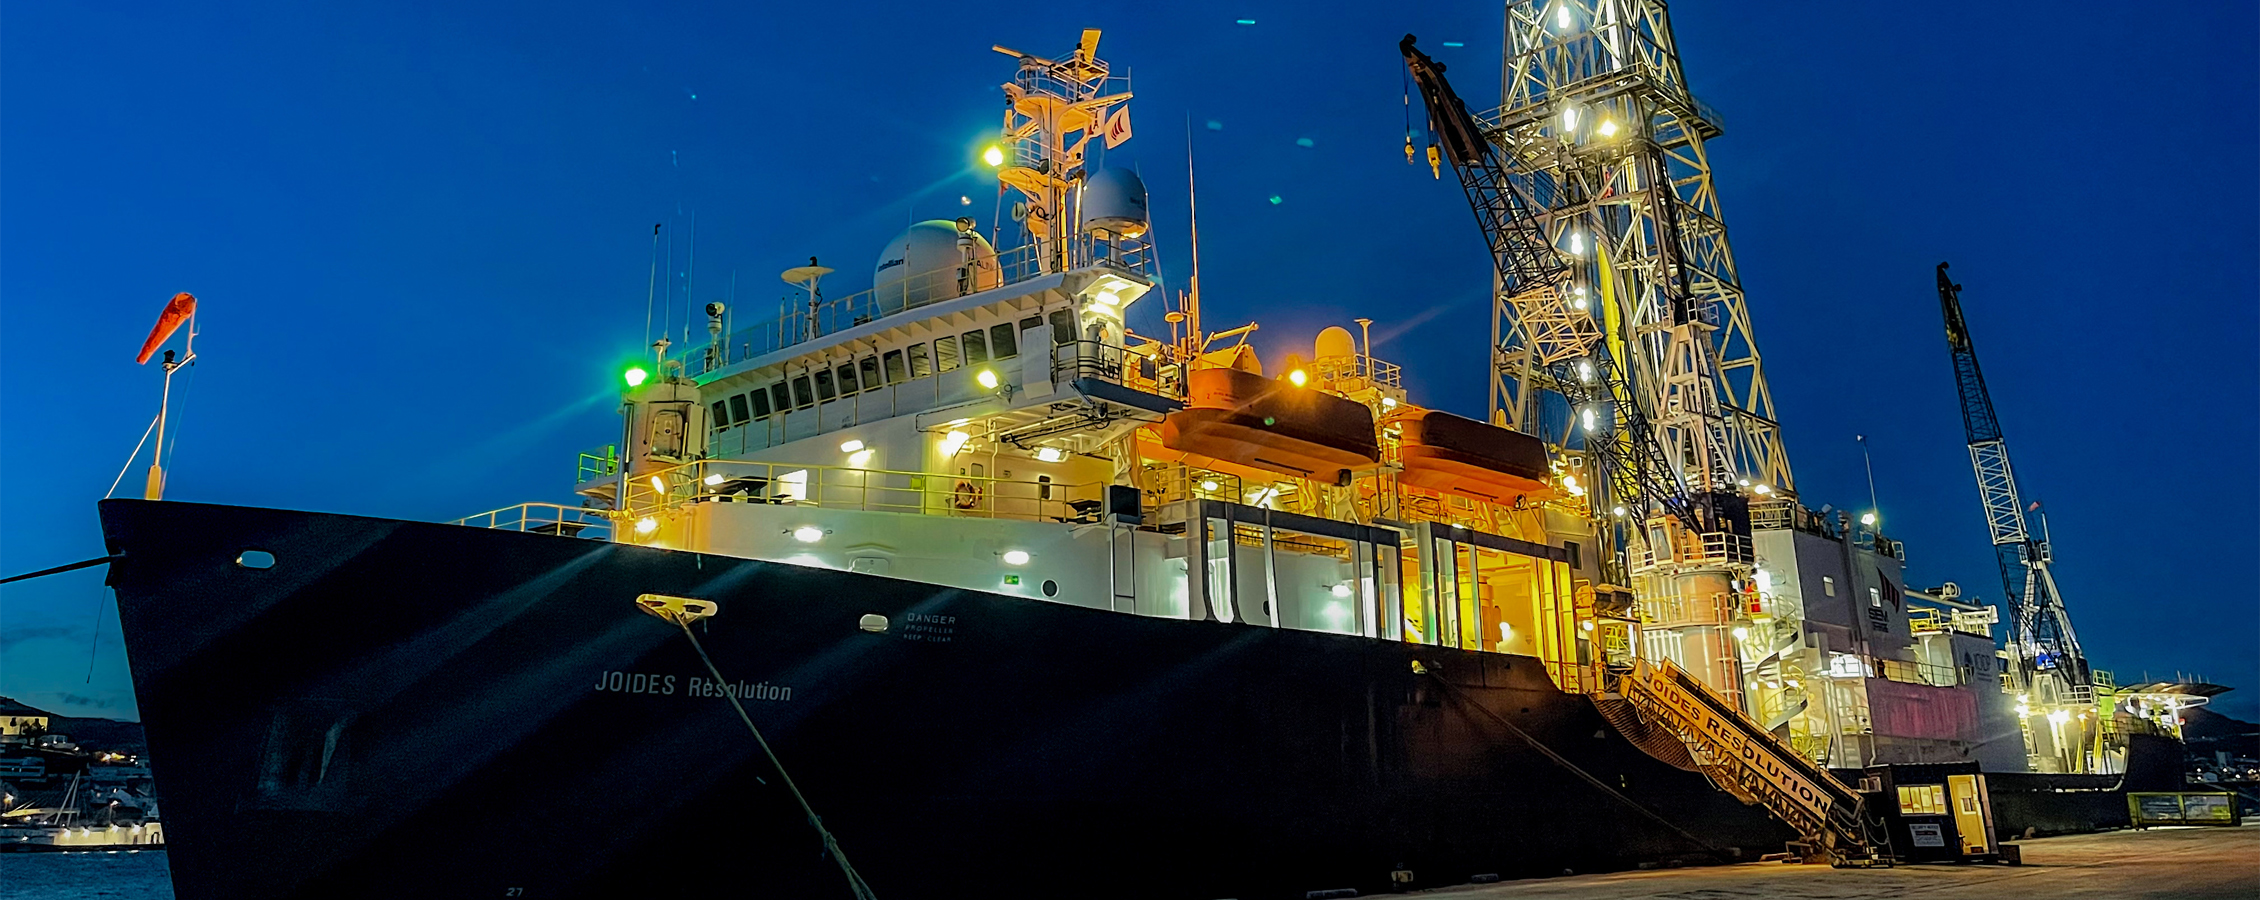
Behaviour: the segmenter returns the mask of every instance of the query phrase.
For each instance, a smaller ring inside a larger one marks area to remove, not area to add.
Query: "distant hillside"
[[[2183,735],[2191,750],[2206,753],[2225,750],[2239,756],[2260,758],[2260,725],[2210,711],[2205,707],[2197,707],[2181,713],[2184,720]]]
[[[146,757],[148,753],[142,724],[135,722],[98,718],[56,717],[51,720],[50,732],[69,736],[73,743],[90,750],[118,752]]]
[[[148,756],[142,724],[111,719],[63,716],[0,696],[0,715],[33,715],[49,717],[48,733],[67,736],[74,743],[89,750],[108,751]]]

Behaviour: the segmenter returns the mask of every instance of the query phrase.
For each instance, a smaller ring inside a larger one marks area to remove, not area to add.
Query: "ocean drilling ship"
[[[918,222],[880,246],[867,290],[832,298],[817,260],[782,273],[797,298],[772,316],[709,305],[706,345],[679,349],[662,337],[624,373],[619,442],[580,455],[573,503],[526,503],[442,524],[147,500],[103,503],[112,572],[151,748],[166,774],[172,866],[179,897],[602,896],[724,883],[760,896],[1319,896],[1772,852],[1789,843],[1844,864],[1881,856],[1864,796],[1830,773],[1899,754],[1974,753],[1977,710],[1891,745],[1888,715],[1986,688],[1965,676],[1993,651],[1977,606],[1911,623],[1891,540],[1798,504],[1766,409],[1708,405],[1717,314],[1748,330],[1737,299],[1690,300],[1623,236],[1713,219],[1669,205],[1629,150],[1586,207],[1616,235],[1497,200],[1485,226],[1503,269],[1503,368],[1489,417],[1425,406],[1352,321],[1300,339],[1284,359],[1259,359],[1248,325],[1209,331],[1195,274],[1181,292],[1160,283],[1145,184],[1085,156],[1126,139],[1130,87],[1099,55],[1095,29],[1056,58],[1013,52],[1003,123],[988,161],[1014,201],[1009,217]],[[1402,48],[1430,103],[1431,165],[1483,166],[1466,128],[1530,127],[1563,161],[1614,136],[1681,153],[1713,132],[1673,82],[1642,81],[1569,113],[1476,124],[1409,37]],[[1667,26],[1592,17],[1579,40],[1640,49],[1586,64],[1676,69]],[[1138,304],[1163,304],[1168,335],[1134,333],[1124,318]],[[1808,626],[1804,597],[1826,592],[1854,619]],[[1609,217],[1629,198],[1648,197],[1637,228]],[[1666,449],[1647,441],[1668,425],[1690,437]],[[1655,384],[1681,399],[1659,407],[1638,394]]]

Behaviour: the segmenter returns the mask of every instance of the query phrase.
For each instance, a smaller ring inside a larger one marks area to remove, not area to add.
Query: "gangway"
[[[1617,697],[1599,696],[1598,701],[1620,699],[1628,703],[1646,723],[1678,736],[1698,770],[1704,772],[1715,785],[1748,804],[1762,805],[1805,837],[1803,842],[1822,852],[1838,867],[1874,865],[1885,858],[1869,835],[1863,796],[1793,749],[1688,672],[1668,660],[1658,663],[1635,659],[1628,670],[1618,670],[1615,680]]]

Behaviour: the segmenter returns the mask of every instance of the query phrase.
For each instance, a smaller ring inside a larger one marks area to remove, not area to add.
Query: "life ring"
[[[961,510],[970,510],[978,508],[981,504],[983,497],[983,491],[980,486],[967,480],[960,480],[953,488],[951,502],[954,507]]]

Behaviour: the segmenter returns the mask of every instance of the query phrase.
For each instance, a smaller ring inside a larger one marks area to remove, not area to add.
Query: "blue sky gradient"
[[[102,4],[60,1],[7,8],[0,52],[0,573],[100,555],[95,507],[155,411],[159,374],[130,360],[166,298],[183,289],[202,298],[201,363],[180,375],[171,498],[441,520],[528,500],[568,500],[574,454],[615,434],[613,365],[642,344],[650,226],[665,221],[674,240],[673,312],[730,294],[742,316],[764,313],[786,292],[775,273],[814,254],[840,269],[833,295],[863,288],[880,244],[912,219],[993,214],[996,188],[974,156],[994,132],[1010,63],[989,45],[1063,54],[1084,26],[1107,29],[1100,54],[1134,77],[1136,138],[1107,159],[1139,168],[1152,188],[1168,286],[1187,275],[1183,142],[1190,121],[1199,153],[1206,319],[1214,328],[1256,318],[1267,358],[1360,315],[1375,318],[1376,356],[1406,364],[1416,398],[1469,415],[1483,414],[1488,261],[1458,188],[1404,164],[1400,34],[1417,32],[1473,103],[1495,102],[1501,11],[1492,4],[1288,4],[976,8],[898,3],[659,9],[647,4]],[[2256,308],[2256,15],[2250,4],[2199,4],[2153,18],[2121,3],[1788,4],[1723,1],[1673,7],[1689,80],[1727,125],[1709,147],[1799,487],[1809,505],[1864,506],[1868,490],[1854,434],[1868,434],[1886,529],[1908,543],[1911,582],[1956,581],[1988,601],[1999,593],[1965,451],[1930,271],[1951,259],[2024,487],[2050,512],[2064,593],[2095,664],[2128,678],[2196,672],[2238,688],[2218,705],[2248,719],[2260,712]],[[92,570],[8,587],[0,595],[0,693],[75,715],[135,715],[113,608]],[[1160,332],[1159,304],[1142,304],[1132,327]]]

